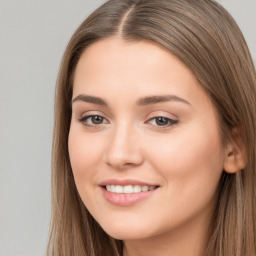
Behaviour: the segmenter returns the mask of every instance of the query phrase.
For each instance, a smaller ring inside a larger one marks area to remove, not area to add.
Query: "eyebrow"
[[[192,105],[187,101],[186,100],[174,95],[157,95],[155,96],[150,96],[138,99],[136,102],[137,105],[140,106],[144,106],[154,104],[167,102],[171,101],[175,101],[185,103],[189,105]]]
[[[175,95],[158,95],[154,96],[149,96],[141,98],[136,101],[136,105],[141,106],[145,106],[154,104],[167,102],[172,101],[174,101],[184,103],[190,105],[191,105],[188,101]],[[74,103],[78,101],[86,102],[98,105],[104,106],[108,106],[107,101],[99,97],[92,96],[81,94],[80,94],[72,100],[72,103]]]
[[[74,103],[78,101],[86,102],[99,105],[106,106],[108,105],[106,101],[101,98],[93,96],[85,95],[81,94],[79,95],[72,100],[72,103]]]

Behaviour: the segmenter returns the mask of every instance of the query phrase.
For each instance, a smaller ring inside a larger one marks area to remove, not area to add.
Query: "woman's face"
[[[178,230],[194,227],[200,228],[208,222],[215,204],[217,187],[223,169],[225,150],[222,144],[214,107],[194,76],[182,62],[166,50],[155,44],[146,41],[129,42],[116,38],[108,38],[93,44],[86,49],[79,60],[74,77],[72,116],[69,138],[69,151],[71,164],[78,192],[90,213],[108,234],[118,239],[143,239],[178,232]]]

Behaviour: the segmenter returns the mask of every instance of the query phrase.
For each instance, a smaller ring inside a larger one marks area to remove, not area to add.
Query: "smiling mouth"
[[[160,186],[156,186],[136,185],[124,185],[126,186],[118,185],[105,185],[107,186],[103,186],[107,191],[118,194],[131,194],[144,192],[151,191],[159,187]]]

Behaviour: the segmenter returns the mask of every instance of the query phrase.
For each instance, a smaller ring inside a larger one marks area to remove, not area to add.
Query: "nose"
[[[105,152],[104,159],[107,164],[112,167],[116,169],[121,169],[119,170],[130,168],[141,165],[144,161],[140,143],[138,142],[140,141],[138,131],[137,133],[135,129],[129,128],[128,124],[124,124],[117,127],[111,131],[111,135],[108,142],[107,148]]]

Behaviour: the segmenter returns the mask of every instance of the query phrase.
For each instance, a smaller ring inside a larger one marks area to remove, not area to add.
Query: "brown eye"
[[[99,115],[87,115],[89,116],[85,116],[80,119],[79,120],[79,121],[84,124],[82,125],[89,126],[99,126],[103,124],[107,123],[107,120],[103,117]]]
[[[104,119],[102,118],[104,117],[99,116],[95,115],[97,116],[92,116],[91,118],[91,122],[94,124],[102,124]]]
[[[169,119],[164,117],[157,117],[155,121],[158,126],[163,126],[168,125],[169,121]]]
[[[158,117],[156,117],[152,118],[148,121],[151,125],[159,127],[163,127],[163,128],[171,126],[178,123],[178,120],[174,120],[166,117],[160,116]]]

